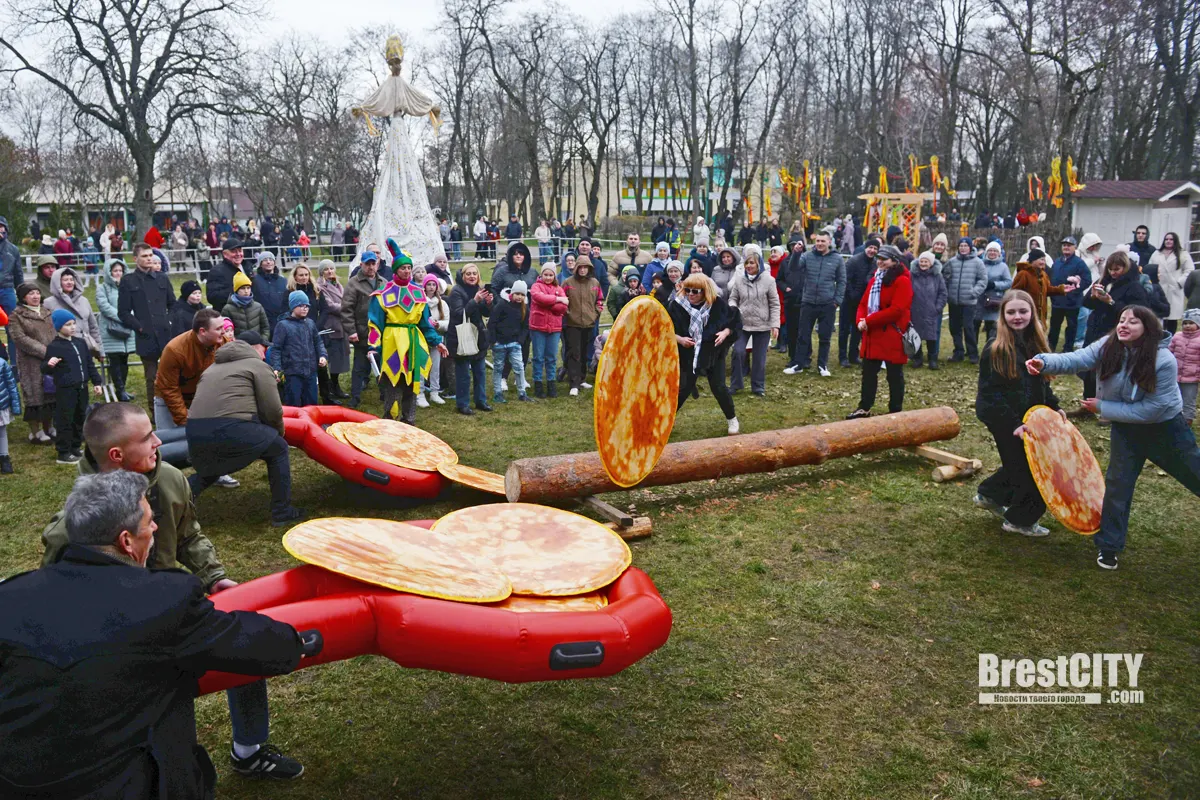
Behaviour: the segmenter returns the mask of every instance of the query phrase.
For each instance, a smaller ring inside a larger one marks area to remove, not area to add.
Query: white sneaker
[[[832,375],[829,369],[825,367],[819,367],[819,375],[822,377],[831,377]]]
[[[569,396],[576,397],[579,395],[579,389],[577,388],[571,388],[569,392]]]
[[[500,391],[506,393],[509,389],[508,385],[507,380],[502,378],[501,383],[501,387]]]
[[[581,382],[581,388],[588,389],[593,388],[592,384],[585,382]]]
[[[240,482],[228,475],[222,475],[215,481],[215,485],[222,488],[231,489],[237,488],[240,486]]]
[[[1002,529],[1007,532],[1016,533],[1033,538],[1041,538],[1049,535],[1049,529],[1035,523],[1028,527],[1022,527],[1006,521],[1002,525]]]
[[[783,373],[787,375],[794,375],[802,373],[803,371],[802,369],[796,366],[789,366],[784,369]]]
[[[445,404],[445,402],[440,395],[440,392],[436,391],[431,391],[429,395],[429,402],[440,405]]]
[[[419,408],[429,408],[429,403],[425,396],[424,392],[419,392],[416,397],[416,406]]]
[[[738,419],[735,416],[735,418],[728,420],[728,435],[734,435],[740,433],[740,427]]]

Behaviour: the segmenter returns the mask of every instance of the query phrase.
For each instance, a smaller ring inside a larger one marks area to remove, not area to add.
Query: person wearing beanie
[[[664,241],[659,241],[655,247],[655,256],[644,268],[641,275],[641,284],[644,286],[650,286],[655,275],[660,275],[665,273],[667,265],[671,262],[670,245]],[[622,278],[624,274],[624,270],[622,268]]]
[[[1198,389],[1200,389],[1200,309],[1190,309],[1183,312],[1179,332],[1172,336],[1169,346],[1170,352],[1175,356],[1178,366],[1178,383],[1182,398],[1184,419],[1188,426],[1192,425],[1196,416]]]
[[[42,293],[42,298],[43,302],[53,296],[51,284],[52,277],[59,267],[59,262],[52,256],[41,256],[35,260],[35,266],[36,274],[34,282]]]
[[[542,266],[538,281],[530,287],[530,302],[529,325],[533,359],[533,380],[536,397],[557,397],[557,356],[568,302],[565,290],[560,286],[555,265],[549,261]],[[638,267],[629,264],[625,269],[626,280],[637,281]]]
[[[287,284],[287,280],[278,270],[275,254],[268,250],[263,250],[256,256],[256,267],[252,280],[253,295],[256,301],[261,304],[267,316],[272,342],[274,338],[274,330],[279,321],[290,314],[288,304],[290,291]]]
[[[235,291],[229,297],[229,302],[222,310],[222,315],[233,321],[235,336],[250,330],[256,331],[267,343],[271,342],[271,331],[267,315],[262,305],[254,298],[252,280],[240,271],[231,279]]]
[[[533,402],[527,393],[528,385],[524,377],[524,366],[522,350],[529,338],[529,321],[528,286],[524,280],[516,280],[511,287],[500,292],[500,298],[493,308],[488,324],[489,338],[492,342],[493,364],[493,403],[507,403],[502,375],[504,366],[509,365],[516,378],[519,401]]]
[[[23,400],[24,420],[30,424],[29,442],[35,444],[50,444],[53,440],[53,422],[55,403],[53,386],[44,381],[40,368],[47,347],[57,336],[51,320],[51,312],[42,305],[40,288],[32,281],[17,285],[16,294],[18,304],[9,318],[9,332],[13,359]]]
[[[435,274],[427,274],[421,285],[425,296],[431,325],[444,338],[449,326],[449,305],[443,297],[447,285]],[[443,359],[440,352],[435,348],[430,352],[432,364],[429,377],[424,386],[425,391],[417,395],[417,408],[429,408],[431,403],[441,405],[445,403],[441,395],[442,387],[449,384],[443,377]],[[445,361],[452,360],[449,355]],[[451,361],[450,370],[454,369]]]
[[[607,296],[606,304],[611,317],[615,321],[621,310],[631,299],[645,293],[637,266],[629,265],[622,270],[621,282],[612,285]]]
[[[318,405],[318,369],[327,365],[327,353],[315,322],[308,317],[312,301],[304,291],[298,289],[291,292],[288,297],[289,314],[275,326],[268,361],[277,377],[283,380],[283,404],[297,407]]]
[[[75,315],[66,309],[59,309],[51,312],[51,321],[57,337],[47,345],[41,365],[41,373],[53,379],[55,396],[54,426],[56,430],[55,444],[57,453],[57,465],[76,465],[82,457],[83,426],[87,405],[87,385],[90,379],[97,397],[103,393],[103,381],[83,340],[76,337],[77,323]]]
[[[1048,324],[1048,314],[1047,301],[1048,297],[1078,290],[1079,286],[1079,276],[1070,276],[1064,285],[1055,286],[1051,284],[1050,277],[1046,270],[1046,253],[1035,246],[1027,255],[1028,260],[1018,263],[1011,289],[1017,289],[1027,292],[1034,301],[1035,309],[1044,329]]]
[[[388,238],[386,244],[392,256],[393,278],[383,289],[371,295],[368,311],[368,345],[378,358],[380,391],[383,397],[383,418],[392,418],[394,409],[398,409],[398,418],[409,424],[416,424],[416,395],[422,391],[422,382],[428,378],[432,365],[430,350],[436,348],[442,357],[448,357],[449,352],[431,321],[427,300],[421,287],[412,284],[412,259],[394,238]]]
[[[192,323],[195,313],[207,307],[203,301],[203,292],[199,283],[193,279],[182,282],[180,289],[179,299],[170,310],[170,323],[173,336],[177,336],[192,329]]]
[[[982,322],[987,342],[995,338],[1000,304],[1004,295],[1012,286],[1012,274],[1004,260],[1002,245],[996,241],[991,241],[985,244],[983,262],[987,275],[987,285],[979,299],[976,314],[976,322]]]

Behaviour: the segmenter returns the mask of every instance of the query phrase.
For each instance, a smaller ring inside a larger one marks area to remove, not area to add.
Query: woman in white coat
[[[1187,297],[1183,287],[1188,276],[1195,268],[1192,258],[1183,247],[1179,236],[1175,233],[1170,232],[1165,235],[1160,248],[1150,257],[1150,263],[1157,266],[1159,282],[1170,306],[1170,310],[1164,322],[1164,329],[1172,333],[1176,332],[1180,321],[1187,306]]]

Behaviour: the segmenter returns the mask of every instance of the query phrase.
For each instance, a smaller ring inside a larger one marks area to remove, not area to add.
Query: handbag
[[[903,350],[906,356],[912,357],[921,351],[922,340],[919,334],[910,321],[906,330],[901,334]],[[895,326],[898,332],[899,332],[898,326]]]
[[[479,354],[478,339],[478,329],[474,324],[466,320],[455,327],[458,344],[456,354],[459,356],[473,356]]]
[[[109,320],[105,320],[105,329],[108,334],[117,339],[123,340],[127,340],[133,336],[133,331],[116,322]]]

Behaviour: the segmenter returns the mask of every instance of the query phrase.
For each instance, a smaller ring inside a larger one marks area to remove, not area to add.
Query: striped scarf
[[[698,364],[704,328],[710,316],[711,306],[707,304],[696,307],[689,301],[685,300],[679,304],[686,309],[690,315],[689,326],[689,336],[695,343],[693,350],[693,372]]]
[[[868,303],[868,314],[872,314],[879,311],[881,299],[881,291],[883,283],[883,278],[887,270],[879,267],[876,271],[870,292]]]

